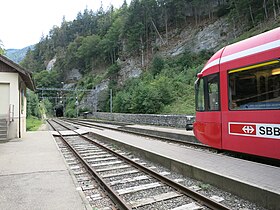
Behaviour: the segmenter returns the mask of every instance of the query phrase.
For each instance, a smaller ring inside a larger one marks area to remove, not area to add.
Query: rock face
[[[75,83],[81,79],[82,78],[82,74],[80,73],[78,69],[73,69],[69,71],[68,71],[66,76],[65,74],[65,82],[68,83]]]
[[[177,35],[173,31],[169,36],[173,38],[170,42],[169,47],[167,47],[166,51],[162,53],[165,56],[176,56],[186,51],[189,51],[197,53],[206,50],[211,50],[216,51],[229,43],[229,41],[233,39],[239,32],[231,28],[226,18],[221,18],[210,24],[208,23],[195,29],[190,27],[183,30]]]
[[[158,53],[165,57],[171,57],[179,55],[185,52],[185,51],[189,51],[197,53],[204,50],[211,50],[216,51],[226,45],[237,35],[242,32],[231,28],[226,18],[221,18],[209,24],[209,22],[205,23],[196,28],[188,27],[181,31],[177,30],[170,31],[168,35],[169,39],[167,44],[162,45],[162,44],[158,38],[154,44],[159,47]],[[84,108],[87,107],[94,111],[100,111],[100,107],[104,106],[104,102],[109,96],[109,79],[103,81],[98,85],[81,101],[80,106]],[[118,64],[121,66],[121,70],[118,73],[117,78],[117,82],[120,86],[124,85],[125,81],[131,78],[139,77],[143,70],[141,64],[141,56],[135,58],[130,57],[123,60],[118,60]],[[79,80],[81,77],[81,75],[77,69],[73,69],[75,70],[70,71],[67,77],[67,81],[72,82]],[[216,4],[218,1],[213,0],[211,4]]]
[[[105,101],[109,96],[109,89],[108,91],[109,84],[109,80],[107,79],[108,80],[103,80],[101,83],[97,85],[88,93],[86,97],[84,97],[80,103],[79,108],[84,109],[90,109],[90,111],[96,112],[100,111],[100,107],[104,105]]]
[[[228,44],[228,40],[232,40],[234,37],[233,38],[233,33],[230,33],[230,30],[228,22],[223,19],[218,20],[212,24],[211,24],[199,31],[193,40],[194,45],[192,49],[195,53],[199,52],[203,50],[217,50],[218,46],[219,48],[222,42],[223,43]]]
[[[141,64],[140,61],[138,61],[132,58],[130,58],[125,61],[126,62],[119,61],[119,63],[121,66],[121,70],[119,71],[117,81],[119,85],[124,85],[124,83],[127,79],[139,77],[141,75],[142,71],[141,67],[140,69]]]
[[[56,57],[54,58],[48,62],[46,69],[47,71],[51,71],[53,68],[56,61]]]

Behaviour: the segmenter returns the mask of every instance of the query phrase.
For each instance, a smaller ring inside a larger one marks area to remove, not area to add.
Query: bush
[[[110,66],[107,71],[108,76],[115,76],[119,71],[121,69],[119,65],[115,64],[114,64]]]
[[[65,114],[67,118],[68,117],[73,118],[77,117],[77,114],[76,109],[67,109]]]
[[[33,92],[29,91],[27,94],[27,117],[29,117],[33,116],[39,118],[41,118],[42,114],[40,110],[39,104],[39,100],[37,95]]]
[[[26,121],[26,127],[27,131],[35,131],[39,129],[39,128],[42,124],[42,120],[39,119],[35,117],[31,116],[32,117],[28,117]]]
[[[113,112],[132,113],[144,113],[148,114],[161,113],[184,114],[194,114],[195,110],[194,82],[196,78],[197,73],[201,71],[206,60],[211,56],[210,52],[205,51],[198,54],[187,52],[182,55],[164,60],[159,57],[155,58],[149,72],[146,72],[139,78],[132,79],[127,82],[122,90],[118,91],[113,99]]]
[[[164,67],[164,61],[161,57],[157,56],[155,56],[152,62],[152,66],[151,70],[153,75],[155,76],[155,75],[159,74]]]

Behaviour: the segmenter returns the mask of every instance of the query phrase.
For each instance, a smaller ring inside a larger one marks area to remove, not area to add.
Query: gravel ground
[[[112,148],[119,153],[123,154],[131,159],[135,159],[135,162],[143,164],[147,167],[153,168],[153,170],[159,173],[165,172],[167,177],[171,179],[176,180],[183,185],[198,190],[198,192],[207,197],[212,197],[216,199],[220,199],[222,204],[236,210],[265,210],[265,209],[257,205],[232,194],[219,189],[209,184],[189,178],[173,172],[168,169],[141,158],[119,148],[114,145],[110,145],[106,144],[106,146]],[[174,190],[167,186],[164,185],[159,187],[143,190],[122,195],[123,199],[127,201],[136,201],[144,198],[162,194],[162,193],[166,193]],[[139,209],[147,210],[154,209],[170,209],[189,203],[194,202],[193,200],[185,196],[182,196],[175,198],[136,208]],[[98,209],[110,206],[107,198],[103,199],[96,199],[97,194],[96,189],[84,190],[86,196],[89,200],[93,207]],[[117,190],[157,182],[154,178],[149,178],[147,179],[113,185],[113,189]],[[92,155],[96,154],[96,147],[89,146],[89,143],[80,143],[73,137],[69,137],[69,140],[75,140],[75,146],[79,145],[77,150],[84,151],[82,156],[90,156],[91,151],[85,152],[86,149],[92,150]],[[141,176],[143,176],[143,172],[138,172],[124,175],[106,178],[107,181],[113,181]],[[135,170],[133,167],[123,169],[119,169],[112,171],[107,171],[100,173],[103,175],[128,171]],[[91,180],[82,181],[79,181],[81,187],[92,187],[97,184]],[[69,159],[73,158],[65,148],[61,150]],[[80,168],[73,169],[74,173],[85,171],[83,167],[79,164]],[[98,162],[92,162],[90,164],[111,162],[117,160],[101,160]],[[94,169],[109,168],[113,166],[99,166]],[[75,162],[74,160],[70,160],[69,163]],[[83,175],[78,175],[80,179]],[[71,164],[69,167],[76,166]],[[124,165],[123,161],[120,165]]]
[[[222,200],[221,203],[226,206],[230,207],[231,209],[238,210],[266,210],[266,209],[258,205],[247,200],[241,198],[233,194],[220,189],[207,183],[205,183],[201,181],[195,180],[191,178],[183,176],[157,164],[151,162],[142,158],[142,157],[134,155],[128,151],[121,149],[114,145],[110,145],[111,148],[115,148],[115,151],[121,152],[127,154],[125,155],[131,159],[135,158],[139,158],[139,160],[135,162],[143,163],[144,162],[146,167],[155,167],[154,171],[159,172],[169,172],[170,174],[165,176],[174,180],[179,178],[180,182],[179,183],[185,186],[199,188],[198,192],[205,196],[209,197],[216,196],[220,199]],[[150,207],[150,205],[142,208],[136,208],[139,209],[161,209],[163,208]],[[137,194],[136,197],[128,198],[127,199],[137,200]],[[151,195],[155,193],[152,189]],[[108,144],[105,145],[109,146]]]
[[[163,167],[155,164],[148,161],[144,161],[150,166],[156,166],[155,172],[169,172],[170,174],[165,176],[174,180],[177,179],[183,180],[179,182],[181,184],[188,187],[199,186],[197,187],[201,188],[198,192],[205,196],[210,197],[214,195],[223,198],[222,204],[231,208],[232,209],[244,210],[248,209],[253,210],[264,210],[266,209],[262,207],[247,200],[241,198],[235,195],[228,192],[226,192],[216,187],[204,182],[192,179],[192,178],[185,177],[177,173],[175,173],[166,168]]]

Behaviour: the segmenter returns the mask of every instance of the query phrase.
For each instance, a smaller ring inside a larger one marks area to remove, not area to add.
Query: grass
[[[27,131],[37,131],[42,124],[43,123],[42,120],[32,116],[28,118],[27,117],[26,126]]]

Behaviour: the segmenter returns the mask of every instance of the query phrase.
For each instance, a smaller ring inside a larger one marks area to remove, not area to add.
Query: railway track
[[[280,163],[278,160],[274,159],[257,156],[224,150],[224,151],[214,148],[210,147],[210,146],[195,142],[186,140],[181,140],[154,135],[135,131],[133,131],[110,125],[101,125],[94,122],[86,121],[87,120],[68,119],[64,119],[65,121],[71,123],[73,126],[73,124],[97,129],[108,129],[120,132],[123,132],[150,138],[168,142],[180,144],[185,146],[194,148],[195,149],[199,149],[221,154],[237,158],[260,163],[273,166],[280,167]]]
[[[189,146],[197,148],[210,150],[214,152],[219,152],[219,150],[215,149],[203,144],[191,141],[174,139],[175,138],[169,138],[156,135],[148,134],[140,132],[129,130],[124,129],[119,127],[107,126],[101,125],[96,123],[90,122],[84,120],[64,119],[66,121],[70,123],[87,127],[93,128],[108,129],[120,132],[123,132],[141,136],[145,137],[152,138],[160,140],[169,142],[182,144],[186,146]]]
[[[127,155],[97,140],[79,134],[68,136],[61,135],[61,130],[74,129],[68,127],[57,121],[48,121],[55,131],[57,126],[59,129],[58,134],[56,138],[69,163],[75,174],[81,176],[76,180],[81,181],[83,191],[86,190],[86,195],[92,205],[102,200],[102,207],[98,206],[93,206],[94,208],[111,209],[173,209],[177,210],[184,209],[230,209],[225,206],[215,201],[164,176],[166,174],[156,172],[137,159],[132,159]],[[102,190],[97,193],[89,193],[98,189]]]

